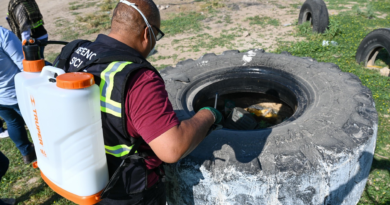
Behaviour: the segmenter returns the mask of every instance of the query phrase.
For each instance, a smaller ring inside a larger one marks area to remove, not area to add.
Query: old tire
[[[390,55],[390,29],[384,28],[380,28],[382,29],[377,29],[368,34],[362,41],[357,49],[356,58],[357,63],[362,63],[366,66],[374,66],[374,63],[380,50],[384,48]]]
[[[356,204],[364,189],[371,165],[376,141],[377,127],[377,116],[370,90],[362,85],[358,77],[352,74],[342,72],[335,64],[318,62],[309,58],[304,59],[292,56],[266,53],[262,50],[252,50],[245,53],[234,51],[226,51],[221,55],[207,54],[197,60],[188,60],[178,63],[176,67],[167,67],[161,71],[172,104],[180,120],[188,119],[195,114],[193,106],[199,98],[212,98],[218,88],[221,95],[231,92],[263,92],[269,87],[278,90],[287,102],[292,94],[296,96],[297,108],[295,114],[288,120],[274,127],[250,131],[240,131],[224,129],[213,132],[188,156],[177,163],[166,166],[167,181],[167,198],[169,204],[254,204],[293,204],[297,205],[318,204]]]
[[[324,1],[322,0],[306,0],[302,6],[300,12],[298,22],[299,25],[306,22],[310,21],[312,26],[313,26],[313,32],[321,33],[325,32],[329,25],[329,19],[328,10]]]

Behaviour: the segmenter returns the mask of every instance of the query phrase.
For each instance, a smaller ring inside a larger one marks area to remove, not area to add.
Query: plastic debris
[[[258,123],[251,113],[250,113],[243,109],[238,107],[235,107],[230,114],[225,122],[223,127],[230,129],[241,130],[251,130],[255,129],[258,125]]]
[[[253,105],[251,106],[245,109],[245,110],[257,116],[257,117],[272,118],[276,118],[278,112],[275,110],[271,108],[266,108],[259,105]]]
[[[380,70],[380,74],[383,76],[388,77],[390,74],[390,69],[388,67],[384,67],[386,68],[383,68]]]
[[[337,46],[338,44],[338,43],[334,41],[329,41],[331,42],[324,40],[323,39],[322,46],[326,47],[324,46],[329,46],[331,44],[333,46]]]
[[[232,111],[235,107],[235,102],[230,100],[225,100],[224,104],[225,102],[224,111],[226,116],[228,116]]]

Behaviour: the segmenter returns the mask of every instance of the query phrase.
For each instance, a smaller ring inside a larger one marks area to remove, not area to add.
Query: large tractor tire
[[[329,17],[328,10],[324,1],[322,0],[306,0],[304,4],[302,5],[299,16],[298,23],[299,25],[306,22],[311,22],[311,24],[313,28],[313,32],[321,33],[325,32],[329,25]]]
[[[301,58],[287,55],[264,53],[264,50],[252,50],[245,53],[234,51],[226,51],[221,55],[207,54],[197,60],[188,60],[178,63],[176,67],[168,67],[162,70],[161,74],[165,81],[170,100],[180,120],[190,119],[205,102],[212,102],[217,91],[222,98],[233,93],[268,93],[278,98],[294,109],[295,113],[291,117],[279,124],[268,128],[255,130],[233,130],[225,128],[211,133],[191,154],[178,162],[166,166],[168,204],[190,204],[257,205],[266,204],[270,205],[287,204],[301,205],[314,204],[357,204],[364,189],[373,159],[378,125],[377,114],[370,90],[362,85],[358,77],[350,73],[342,72],[337,65],[329,63],[320,63],[310,58]],[[224,102],[218,102],[219,107]]]
[[[386,28],[380,28],[382,29],[377,29],[368,34],[362,41],[357,49],[356,58],[357,63],[362,63],[366,66],[369,67],[373,67],[375,66],[375,62],[377,58],[379,53],[382,49],[386,49],[388,55],[389,53],[390,55],[390,29]]]

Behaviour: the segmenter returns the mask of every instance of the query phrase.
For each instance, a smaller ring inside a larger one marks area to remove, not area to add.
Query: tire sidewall
[[[190,119],[194,114],[183,110],[182,104],[186,103],[185,90],[194,82],[205,76],[218,73],[223,73],[226,68],[232,68],[242,66],[260,66],[271,67],[276,70],[280,69],[284,72],[288,72],[295,76],[297,81],[304,82],[310,87],[314,97],[314,101],[299,118],[290,123],[274,128],[268,137],[259,141],[256,137],[263,135],[264,130],[249,131],[245,131],[246,138],[251,138],[261,144],[270,139],[276,140],[275,143],[280,144],[279,140],[284,141],[286,136],[297,135],[305,135],[310,136],[317,132],[315,128],[325,126],[321,120],[313,120],[316,119],[322,119],[327,116],[326,121],[337,123],[328,129],[333,129],[332,133],[338,133],[340,138],[351,138],[351,135],[356,134],[360,130],[355,130],[350,133],[342,133],[343,126],[347,126],[350,116],[356,113],[359,102],[353,102],[349,99],[359,94],[363,90],[367,98],[371,97],[370,91],[362,86],[360,80],[353,74],[341,72],[336,65],[321,63],[292,56],[281,55],[258,52],[251,62],[243,62],[243,58],[247,54],[242,54],[223,56],[207,56],[195,61],[189,60],[182,65],[178,66],[173,73],[185,74],[190,79],[191,83],[183,83],[166,79],[167,89],[170,94],[170,99],[180,120]],[[224,137],[226,141],[241,143],[233,138],[243,132],[223,130],[214,132],[211,136],[215,135],[232,136],[230,137]],[[343,114],[338,111],[340,105],[335,105],[344,102],[350,105],[343,105]],[[353,149],[353,147],[343,147],[337,143],[333,145],[339,149]],[[364,100],[368,107],[373,107],[373,100]],[[202,143],[198,150],[207,150],[208,146]],[[255,151],[256,145],[251,148],[247,147],[247,151],[253,150],[255,155],[259,153]],[[300,141],[294,149],[299,152],[299,145],[302,141],[298,139]],[[191,156],[199,156],[197,152],[193,152]],[[220,140],[221,138],[215,136],[214,140]],[[332,96],[336,94],[334,93],[338,93],[335,100]],[[326,137],[329,133],[320,133]],[[217,143],[208,140],[211,145]],[[282,136],[283,140],[277,137]],[[163,77],[168,75],[163,73]],[[375,121],[374,117],[370,120]],[[363,120],[368,125],[367,122]]]
[[[177,163],[166,166],[167,176],[171,179],[168,185],[169,201],[175,204],[214,204],[221,198],[234,200],[243,197],[253,204],[269,204],[272,199],[284,204],[341,204],[339,196],[343,191],[333,194],[329,192],[345,185],[350,180],[357,180],[352,176],[357,172],[362,179],[368,176],[369,168],[360,169],[360,159],[368,159],[362,164],[370,166],[375,145],[378,118],[370,91],[362,85],[358,77],[352,74],[341,72],[337,65],[329,63],[319,63],[312,59],[265,53],[259,50],[253,50],[246,53],[227,52],[222,55],[208,54],[195,61],[189,60],[179,63],[175,68],[169,67],[160,72],[164,78],[169,96],[176,113],[182,120],[192,117],[190,113],[182,109],[182,103],[186,103],[185,91],[203,77],[217,73],[222,74],[224,70],[242,67],[267,67],[276,71],[282,71],[290,74],[305,85],[312,91],[313,100],[300,117],[286,124],[269,129],[246,131],[235,131],[224,129],[213,132],[201,142],[191,154]],[[365,180],[358,180],[360,189],[353,190],[349,204],[355,204],[364,188]],[[226,184],[237,192],[225,192],[221,183]],[[268,194],[251,192],[255,190],[267,189]],[[250,183],[256,179],[250,191],[244,183]],[[270,180],[277,178],[277,182]]]
[[[386,29],[377,29],[368,34],[362,41],[359,46],[357,50],[356,59],[357,62],[360,63],[364,62],[365,67],[366,66],[368,59],[369,55],[373,52],[372,51],[380,47],[385,48],[390,55],[390,30]]]
[[[310,11],[312,18],[313,32],[323,33],[328,28],[329,22],[329,17],[327,8],[325,3],[321,0],[306,0],[302,7],[300,11],[298,22],[300,24],[301,24],[307,21],[304,18],[306,13]]]

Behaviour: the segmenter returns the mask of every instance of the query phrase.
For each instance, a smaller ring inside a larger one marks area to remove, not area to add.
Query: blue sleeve
[[[23,71],[23,66],[22,61],[24,58],[23,54],[22,45],[20,41],[17,36],[10,31],[4,33],[4,38],[1,45],[5,52],[5,53],[9,55],[15,65],[22,71]]]
[[[28,31],[24,31],[21,33],[22,41],[23,42],[25,40],[29,39],[30,37],[31,30],[29,29]]]

